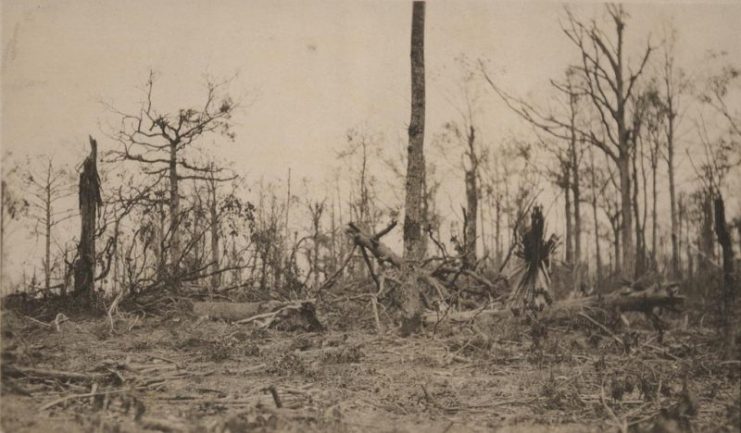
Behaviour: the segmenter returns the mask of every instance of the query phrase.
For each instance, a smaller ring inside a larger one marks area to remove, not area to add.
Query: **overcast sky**
[[[15,156],[53,154],[57,161],[76,165],[87,151],[87,134],[98,136],[103,152],[115,144],[104,136],[116,119],[102,103],[135,113],[143,95],[141,90],[151,69],[158,74],[154,97],[160,112],[197,105],[203,100],[205,78],[232,78],[229,93],[244,103],[234,118],[236,139],[233,143],[218,137],[208,138],[206,147],[251,178],[280,179],[290,167],[296,177],[325,180],[349,128],[358,127],[380,135],[384,146],[392,151],[407,141],[406,128],[410,114],[410,79],[409,48],[412,6],[408,1],[211,1],[177,0],[137,1],[103,0],[2,0],[2,148]],[[563,5],[553,2],[436,1],[428,3],[426,19],[427,115],[427,143],[445,121],[457,118],[451,102],[456,100],[460,72],[455,59],[462,54],[473,61],[484,58],[493,77],[503,89],[536,100],[547,100],[548,79],[559,77],[567,65],[577,60],[575,50],[561,32],[559,21],[564,19]],[[740,3],[628,3],[628,57],[635,61],[648,36],[657,45],[670,21],[678,31],[677,64],[691,71],[701,66],[707,50],[727,51],[729,61],[741,64],[741,49],[738,33],[741,16]],[[490,93],[484,95],[479,138],[489,146],[497,146],[526,127]],[[582,2],[572,6],[577,16],[605,18],[600,4]]]
[[[236,117],[236,142],[215,145],[217,149],[253,175],[284,173],[289,165],[300,175],[315,176],[331,164],[348,128],[364,126],[383,134],[390,144],[406,139],[405,129],[409,118],[409,44],[411,6],[408,2],[386,1],[122,1],[52,1],[4,0],[2,14],[2,146],[16,153],[55,153],[77,159],[85,150],[87,134],[99,135],[111,120],[100,100],[133,112],[142,96],[140,90],[150,69],[159,75],[155,97],[164,109],[198,104],[202,98],[204,77],[224,78],[236,75],[229,92],[246,102]],[[456,114],[449,105],[457,74],[454,58],[463,53],[471,59],[487,58],[501,86],[523,95],[545,88],[548,78],[558,77],[575,53],[558,27],[563,7],[558,3],[431,2],[427,7],[426,56],[428,71],[428,135]],[[731,58],[741,59],[737,30],[741,20],[741,6],[693,4],[655,6],[629,5],[628,46],[642,45],[649,32],[657,43],[663,34],[663,23],[671,19],[679,30],[680,64],[692,64],[708,49],[727,50]],[[493,97],[484,120],[489,128],[487,140],[495,146],[500,132],[516,127],[515,120]],[[601,9],[582,3],[575,10],[585,16],[600,16]],[[104,148],[113,144],[101,139]]]

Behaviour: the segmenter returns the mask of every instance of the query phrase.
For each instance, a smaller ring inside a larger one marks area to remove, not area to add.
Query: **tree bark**
[[[406,186],[405,215],[403,233],[405,258],[411,260],[421,260],[425,255],[425,243],[422,236],[422,227],[425,221],[423,213],[423,206],[425,178],[424,140],[425,116],[425,75],[424,50],[425,2],[416,0],[413,4],[413,10],[411,40],[411,105],[412,111],[409,132],[408,160]]]
[[[574,265],[573,240],[573,230],[572,215],[571,211],[572,207],[570,194],[571,190],[567,181],[563,186],[565,208],[564,208],[566,223],[566,233],[565,237],[566,244],[565,253],[566,255],[565,260],[567,264]],[[567,172],[564,177],[570,177]]]
[[[602,265],[601,252],[599,238],[599,227],[597,199],[597,189],[595,168],[593,154],[590,150],[590,166],[592,197],[591,196],[592,213],[594,229],[595,250],[596,264],[596,278],[598,283],[601,283],[603,277],[602,272]]]
[[[477,235],[478,201],[479,191],[477,179],[478,173],[478,162],[475,150],[475,130],[473,126],[470,126],[467,136],[468,146],[468,156],[471,167],[465,173],[465,186],[467,207],[466,212],[467,217],[464,229],[465,236],[465,251],[464,262],[467,268],[475,265],[477,258],[476,246],[477,242]]]
[[[634,276],[634,268],[635,260],[633,236],[633,226],[630,171],[630,161],[629,154],[625,153],[620,159],[618,163],[620,186],[621,205],[620,210],[622,223],[620,227],[621,239],[622,258],[620,267],[624,276],[631,278]]]
[[[675,279],[681,277],[681,269],[679,240],[680,230],[677,213],[677,206],[675,182],[674,161],[674,116],[673,100],[669,96],[668,103],[669,116],[667,120],[668,124],[667,129],[667,165],[669,186],[671,227],[672,263],[672,278]]]
[[[52,163],[49,159],[45,189],[45,209],[44,224],[45,248],[44,267],[45,289],[45,293],[48,293],[50,287],[51,271],[51,248],[52,208],[52,196],[51,192],[52,176]]]
[[[617,129],[619,155],[618,167],[620,180],[622,225],[622,251],[623,257],[622,264],[624,276],[634,277],[634,261],[635,251],[632,236],[633,225],[631,201],[630,162],[631,151],[630,147],[629,132],[626,126],[626,104],[627,98],[625,86],[623,60],[623,35],[625,24],[620,16],[614,16],[618,38],[617,55],[615,73],[615,83],[617,95],[615,117]]]
[[[652,199],[652,225],[651,229],[652,233],[651,235],[652,239],[651,240],[652,244],[651,249],[652,266],[656,269],[658,269],[657,234],[658,227],[657,214],[657,203],[658,199],[657,194],[657,160],[652,161],[652,169],[651,167],[652,175],[652,191],[651,195]],[[662,250],[663,248],[663,240],[662,242]]]
[[[496,259],[496,267],[498,270],[501,265],[503,258],[503,251],[501,235],[501,225],[502,209],[500,197],[498,194],[496,201],[495,208],[495,237]],[[497,190],[499,187],[497,184]]]
[[[581,258],[581,241],[582,223],[580,210],[581,198],[580,182],[578,146],[576,133],[577,97],[572,91],[569,95],[570,113],[570,139],[569,148],[570,168],[571,178],[569,183],[572,191],[573,201],[574,230],[573,234],[574,250],[574,263],[579,265]],[[571,91],[571,84],[569,81],[569,88]]]
[[[638,173],[637,160],[639,157],[638,149],[634,148],[632,155],[632,172],[631,207],[635,220],[635,259],[634,276],[638,276],[644,273],[645,269],[645,239],[643,231],[643,223],[641,222],[640,209],[638,200],[640,184],[638,178]]]
[[[736,317],[735,310],[737,289],[734,283],[734,255],[730,231],[729,231],[725,217],[725,211],[723,198],[718,194],[714,200],[715,222],[715,231],[722,251],[723,291],[723,295],[720,301],[722,307],[721,311],[724,327],[724,332],[726,339],[726,357],[731,358],[735,355],[736,325],[735,327]]]
[[[209,202],[210,224],[210,233],[212,260],[212,268],[214,273],[211,279],[211,286],[212,290],[216,290],[219,286],[221,282],[221,274],[217,272],[220,265],[220,245],[219,226],[217,205],[216,192],[216,183],[213,177],[213,171],[209,180],[210,204]]]
[[[581,193],[579,185],[580,177],[578,173],[579,169],[573,169],[572,193],[573,197],[574,227],[574,260],[575,264],[579,264],[581,260],[581,248],[582,220],[580,211],[581,197]]]
[[[611,227],[613,234],[613,252],[614,258],[613,269],[613,273],[617,273],[621,271],[622,268],[621,263],[622,256],[621,255],[621,235],[619,215],[617,214],[610,218]]]
[[[170,239],[170,258],[169,277],[173,285],[178,286],[177,278],[179,274],[180,250],[179,217],[179,204],[180,200],[179,193],[179,187],[177,169],[177,142],[171,142],[170,147],[169,172],[169,180],[170,196],[169,201],[170,221],[169,225]]]
[[[96,259],[95,238],[95,227],[98,207],[102,205],[100,193],[100,181],[97,169],[97,142],[90,136],[91,152],[84,162],[82,171],[79,180],[79,203],[81,219],[81,232],[78,250],[78,258],[75,269],[75,295],[86,298],[89,303],[93,300],[94,292],[94,275]]]
[[[702,208],[702,223],[700,237],[700,243],[698,263],[704,270],[712,269],[715,261],[715,252],[713,210],[713,200],[711,190],[704,190],[701,204]]]

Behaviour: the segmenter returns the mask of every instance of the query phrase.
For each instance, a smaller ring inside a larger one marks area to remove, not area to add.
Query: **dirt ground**
[[[681,321],[659,341],[656,332],[646,328],[611,336],[582,322],[546,329],[510,322],[437,327],[413,338],[400,338],[390,331],[380,336],[372,329],[314,333],[290,333],[200,319],[185,315],[119,320],[114,334],[107,319],[74,319],[59,324],[39,323],[13,312],[3,312],[3,376],[1,424],[3,432],[129,432],[152,431],[220,433],[257,431],[404,432],[444,433],[469,431],[552,432],[631,431],[638,432],[739,431],[739,363],[718,360],[712,329],[682,330]],[[48,371],[82,373],[71,377],[50,377]]]

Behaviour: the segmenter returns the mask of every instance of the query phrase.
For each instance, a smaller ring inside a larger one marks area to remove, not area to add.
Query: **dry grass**
[[[646,328],[614,329],[621,338],[633,333],[630,347],[622,347],[598,329],[581,323],[546,329],[514,323],[438,328],[438,333],[403,339],[391,334],[380,336],[361,330],[310,334],[252,331],[250,327],[178,317],[144,320],[127,332],[104,334],[105,319],[64,322],[59,333],[11,313],[3,314],[3,364],[86,373],[103,372],[119,378],[116,382],[99,383],[4,375],[2,393],[2,429],[7,432],[129,432],[152,431],[224,432],[261,431],[398,431],[535,431],[546,432],[621,431],[647,432],[666,425],[670,432],[696,431],[733,431],[739,420],[739,362],[721,362],[713,333],[709,329],[669,330],[660,343],[655,333]],[[281,405],[279,409],[269,388],[274,387]]]

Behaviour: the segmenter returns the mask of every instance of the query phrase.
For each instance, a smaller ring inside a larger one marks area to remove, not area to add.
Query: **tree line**
[[[550,81],[549,103],[512,94],[482,62],[461,57],[457,62],[462,74],[454,117],[436,131],[425,124],[426,86],[424,49],[425,3],[414,1],[410,40],[411,102],[407,141],[395,149],[373,128],[352,128],[338,148],[338,167],[325,182],[291,179],[289,168],[284,183],[259,182],[248,178],[208,152],[210,140],[239,141],[232,128],[241,105],[229,96],[229,81],[206,83],[202,98],[190,107],[164,113],[156,96],[156,74],[146,78],[143,102],[134,113],[106,107],[119,121],[116,128],[91,142],[96,173],[85,172],[87,162],[77,167],[61,166],[51,159],[42,164],[18,161],[3,173],[2,235],[10,225],[27,228],[45,245],[36,272],[22,276],[18,286],[43,294],[79,292],[83,286],[133,294],[198,286],[213,296],[256,298],[314,296],[339,269],[343,275],[362,275],[365,267],[342,232],[350,221],[372,233],[403,215],[403,257],[414,264],[434,256],[457,257],[462,267],[498,274],[512,252],[518,224],[534,203],[553,191],[563,215],[563,266],[576,279],[601,283],[617,276],[635,280],[651,271],[677,280],[720,268],[730,298],[734,272],[733,231],[741,239],[741,219],[726,215],[728,198],[741,161],[738,102],[739,70],[718,53],[691,72],[676,65],[677,30],[668,30],[660,42],[647,37],[639,50],[627,46],[630,16],[621,5],[606,5],[607,20],[588,20],[566,8],[561,28],[576,60]],[[481,108],[486,103],[503,103],[528,126],[527,132],[509,138],[483,139],[481,132],[492,121]],[[62,230],[80,215],[97,247],[87,251],[78,230]],[[460,183],[463,197],[447,200],[442,191],[451,178]],[[85,220],[84,196],[95,193],[94,218]],[[93,269],[88,277],[78,273],[78,264],[87,260]],[[668,202],[667,222],[659,204]]]

